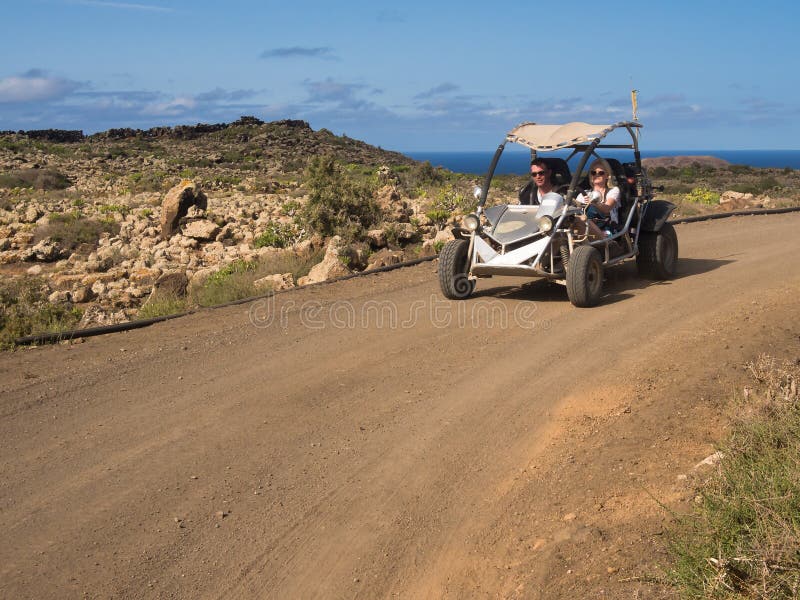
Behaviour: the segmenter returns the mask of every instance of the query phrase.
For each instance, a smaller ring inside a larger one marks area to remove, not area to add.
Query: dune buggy
[[[443,294],[450,299],[466,299],[474,292],[477,279],[498,275],[548,279],[565,286],[569,300],[577,307],[594,307],[601,299],[605,269],[632,259],[636,260],[640,275],[654,279],[668,279],[674,274],[678,255],[678,241],[674,228],[666,221],[676,206],[666,201],[653,199],[654,189],[642,165],[638,142],[638,121],[596,125],[579,122],[556,125],[521,124],[509,132],[494,154],[482,187],[475,190],[478,203],[476,211],[466,216],[453,231],[455,238],[446,244],[440,253],[439,280]],[[503,204],[485,207],[496,167],[507,143],[520,144],[530,149],[531,158],[543,159],[549,168],[556,193],[547,194],[539,202],[532,181],[519,192],[520,204]],[[586,208],[575,199],[590,187],[585,167],[591,157],[600,158],[597,149],[614,149],[615,153],[631,151],[629,163],[603,155],[611,170],[614,184],[620,189],[618,227],[606,237],[599,239],[590,235]],[[630,143],[602,143],[607,136],[617,130],[630,135]],[[563,155],[571,151],[566,158],[539,156],[559,149]],[[571,170],[570,161],[578,163]]]

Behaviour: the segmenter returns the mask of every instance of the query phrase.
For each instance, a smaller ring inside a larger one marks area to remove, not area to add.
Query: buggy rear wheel
[[[465,299],[471,295],[475,288],[475,281],[468,278],[469,259],[468,254],[469,243],[462,239],[455,239],[448,242],[439,254],[439,262],[438,271],[441,290],[445,297],[449,299]]]
[[[639,275],[651,279],[662,280],[671,278],[675,273],[678,255],[678,242],[676,232],[671,224],[665,223],[658,232],[642,232],[639,239],[639,253],[637,257],[637,264]]]
[[[602,261],[599,253],[593,246],[577,246],[569,258],[566,273],[566,284],[568,298],[575,307],[591,307],[598,303],[602,293],[603,279],[603,270]]]

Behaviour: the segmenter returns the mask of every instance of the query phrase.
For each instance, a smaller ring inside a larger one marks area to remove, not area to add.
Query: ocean
[[[745,165],[753,167],[764,167],[800,169],[800,150],[676,150],[662,151],[654,150],[646,151],[642,150],[642,158],[670,156],[715,156],[736,165]],[[454,172],[465,173],[486,174],[495,150],[491,151],[451,152],[429,152],[424,151],[403,153],[418,161],[429,161],[432,165],[446,168]],[[527,172],[531,153],[527,151],[512,150],[508,148],[504,151],[495,174],[507,174],[512,173],[523,174]],[[632,153],[628,151],[621,154],[620,151],[608,150],[600,155],[628,160],[632,160]],[[542,156],[559,156],[566,158],[570,151],[559,151],[550,153],[542,153]]]

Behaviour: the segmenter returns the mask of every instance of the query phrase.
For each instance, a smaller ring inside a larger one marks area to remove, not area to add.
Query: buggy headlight
[[[480,222],[478,216],[474,214],[470,214],[463,218],[462,222],[462,226],[466,229],[470,231],[476,231],[479,227]]]
[[[548,215],[544,215],[538,219],[538,227],[541,232],[546,233],[552,230],[554,225],[554,221],[552,217]]]

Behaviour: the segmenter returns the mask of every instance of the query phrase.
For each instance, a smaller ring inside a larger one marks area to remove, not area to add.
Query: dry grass
[[[797,364],[762,356],[749,367],[754,383],[737,402],[737,418],[730,439],[720,448],[724,456],[717,471],[700,492],[701,502],[694,515],[679,519],[673,534],[671,547],[675,561],[671,576],[682,597],[712,599],[752,598],[776,600],[800,597],[800,399],[798,392],[800,369]]]

